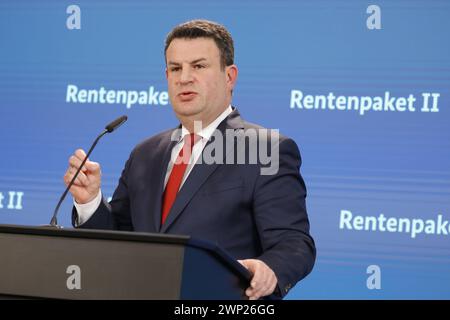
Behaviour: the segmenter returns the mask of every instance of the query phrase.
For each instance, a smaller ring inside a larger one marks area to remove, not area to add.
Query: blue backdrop
[[[47,224],[64,186],[62,178],[70,155],[79,147],[86,149],[105,124],[125,113],[130,120],[112,136],[105,137],[90,158],[102,164],[104,193],[110,197],[130,150],[143,139],[177,124],[176,119],[164,96],[167,92],[163,47],[165,37],[174,25],[195,18],[204,18],[224,23],[235,39],[235,61],[240,71],[233,102],[246,120],[279,130],[297,141],[303,157],[302,173],[308,188],[307,206],[318,253],[316,265],[312,273],[292,290],[287,298],[294,299],[328,298],[399,299],[419,298],[450,299],[450,112],[450,41],[450,3],[446,1],[289,1],[285,0],[213,1],[3,1],[0,6],[0,223],[32,225]],[[59,223],[70,228],[71,199],[67,199],[61,208]],[[93,100],[81,90],[105,91],[104,100]],[[147,101],[133,101],[132,95],[152,91]],[[112,97],[120,91],[128,95],[128,100],[116,100]]]

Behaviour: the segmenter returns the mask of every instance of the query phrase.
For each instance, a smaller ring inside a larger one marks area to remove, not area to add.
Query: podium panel
[[[0,229],[0,294],[12,296],[72,299],[245,299],[244,291],[248,286],[250,275],[241,265],[213,244],[193,239],[187,236],[92,230],[64,230],[35,227],[9,226],[2,225]]]

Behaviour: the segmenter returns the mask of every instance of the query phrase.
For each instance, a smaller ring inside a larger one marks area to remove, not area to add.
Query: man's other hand
[[[275,274],[272,269],[268,266],[263,261],[255,259],[238,260],[238,262],[251,272],[252,278],[250,283],[250,287],[245,291],[250,300],[256,300],[264,296],[269,295],[273,293],[277,284],[277,278]]]

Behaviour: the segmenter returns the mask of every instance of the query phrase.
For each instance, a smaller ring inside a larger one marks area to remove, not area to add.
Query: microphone
[[[122,116],[113,121],[105,127],[105,130],[109,133],[113,132],[115,130],[119,127],[125,122],[127,121],[127,116],[125,115]]]
[[[113,121],[107,125],[102,133],[97,137],[92,145],[89,150],[86,156],[70,182],[61,197],[55,209],[49,227],[63,228],[57,224],[57,217],[58,211],[62,203],[82,168],[86,162],[88,158],[100,139],[106,134],[112,132],[122,125],[128,119],[126,115],[123,115]]]

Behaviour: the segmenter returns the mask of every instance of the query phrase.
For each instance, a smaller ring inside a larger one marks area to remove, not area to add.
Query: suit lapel
[[[197,163],[193,168],[182,187],[178,193],[174,203],[164,224],[161,228],[159,232],[166,232],[168,229],[182,212],[199,189],[216,169],[217,169],[220,164],[216,163],[210,164],[201,164]],[[243,123],[238,111],[236,109],[216,128],[225,136],[226,129],[235,129],[233,130],[243,129]],[[209,141],[203,150],[212,142]],[[224,151],[224,159],[227,157]],[[201,161],[202,157],[197,161]],[[224,150],[225,148],[225,141],[224,143]]]

